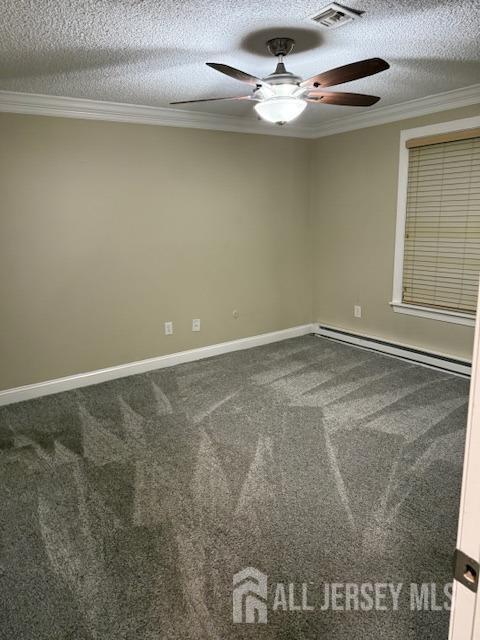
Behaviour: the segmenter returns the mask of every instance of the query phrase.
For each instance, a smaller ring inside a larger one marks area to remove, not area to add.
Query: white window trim
[[[397,205],[393,288],[393,296],[390,304],[395,312],[459,324],[471,326],[475,326],[475,317],[468,314],[402,303],[405,230],[408,180],[409,151],[406,146],[406,141],[412,138],[476,128],[480,126],[480,116],[467,118],[409,129],[401,131],[400,136],[399,167]]]

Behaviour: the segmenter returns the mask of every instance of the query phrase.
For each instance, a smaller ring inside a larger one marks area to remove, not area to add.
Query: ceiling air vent
[[[309,16],[311,20],[320,26],[330,29],[337,28],[361,16],[361,13],[357,12],[333,2],[326,6],[317,14],[313,16]]]

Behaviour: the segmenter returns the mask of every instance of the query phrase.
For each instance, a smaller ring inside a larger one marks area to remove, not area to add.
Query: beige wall
[[[389,305],[392,295],[398,169],[399,137],[402,129],[478,115],[480,107],[476,106],[438,113],[427,116],[335,135],[315,140],[313,147],[311,169],[311,189],[312,243],[314,271],[314,318],[322,323],[460,357],[471,357],[473,328],[395,313]],[[362,305],[362,319],[353,318],[353,307],[356,303]]]
[[[312,317],[312,272],[307,250],[309,142],[302,140],[266,136],[5,114],[0,119],[0,389],[4,389],[310,322]],[[173,320],[175,335],[164,337],[163,322]],[[191,333],[191,318],[201,318],[201,333]],[[231,316],[235,308],[241,313],[238,321]]]
[[[308,141],[266,136],[5,114],[0,117],[0,390],[315,321],[453,355],[469,358],[473,331],[467,327],[397,314],[391,310],[399,135],[401,129],[478,114],[476,106]],[[175,334],[166,338],[162,326],[166,320],[174,321]],[[202,332],[191,333],[191,319],[201,318]],[[353,319],[353,304],[362,305],[363,319]],[[231,314],[235,308],[241,315],[236,321]]]

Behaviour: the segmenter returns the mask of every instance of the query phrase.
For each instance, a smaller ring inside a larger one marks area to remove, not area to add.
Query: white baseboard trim
[[[415,347],[399,343],[395,343],[376,337],[358,334],[345,330],[323,325],[316,325],[314,332],[317,336],[329,338],[338,341],[358,346],[362,348],[381,352],[388,355],[410,361],[432,368],[439,369],[464,376],[470,376],[471,370],[471,362],[465,359],[455,358],[444,354],[422,350]]]
[[[247,349],[313,333],[317,325],[307,324],[278,331],[267,333],[175,353],[79,374],[5,390],[0,392],[0,406],[2,406],[100,383],[116,379],[198,360],[240,350]]]

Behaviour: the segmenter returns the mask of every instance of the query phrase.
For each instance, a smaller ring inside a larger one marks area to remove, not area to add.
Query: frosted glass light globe
[[[307,105],[305,101],[301,99],[289,96],[275,96],[257,103],[254,108],[257,113],[262,119],[272,123],[283,124],[290,122],[299,116],[303,112]]]

